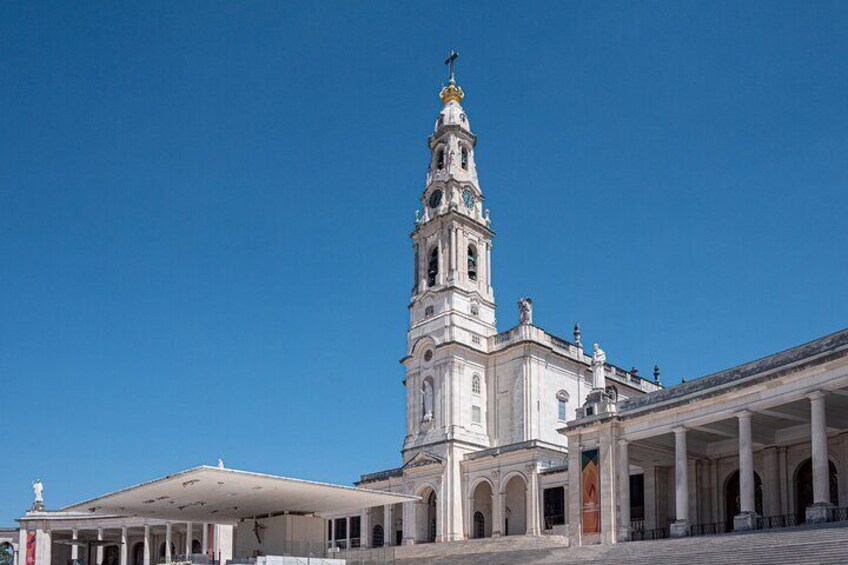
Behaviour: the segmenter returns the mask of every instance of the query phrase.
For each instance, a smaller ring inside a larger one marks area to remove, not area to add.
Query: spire
[[[440,98],[443,104],[447,104],[451,102],[461,103],[464,97],[464,93],[460,87],[456,85],[455,74],[455,63],[459,56],[457,52],[452,49],[444,63],[449,67],[449,81],[448,86],[442,88],[440,92]]]

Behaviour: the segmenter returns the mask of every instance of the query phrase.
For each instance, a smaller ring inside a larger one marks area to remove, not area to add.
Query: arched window
[[[474,374],[472,378],[472,393],[477,395],[481,395],[481,380],[479,374]]]
[[[428,286],[436,286],[437,277],[439,272],[439,256],[438,247],[434,247],[431,252],[429,257],[428,268]]]
[[[461,151],[461,166],[463,170],[468,170],[469,154],[468,149],[464,146],[462,146]]]
[[[567,403],[569,398],[568,394],[564,391],[557,392],[557,414],[558,420],[563,421],[567,421]]]
[[[436,165],[438,171],[444,169],[445,163],[445,157],[444,148],[440,147],[436,153]]]
[[[372,547],[378,548],[383,547],[384,543],[384,531],[382,526],[378,524],[373,527],[372,532]]]
[[[477,280],[477,253],[475,245],[469,245],[467,251],[467,266],[468,276],[470,280]]]

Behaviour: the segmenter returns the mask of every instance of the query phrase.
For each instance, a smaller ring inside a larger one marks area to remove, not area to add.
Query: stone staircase
[[[393,560],[399,565],[540,565],[544,564],[573,565],[708,565],[718,564],[743,565],[848,565],[848,524],[835,525],[807,526],[766,531],[664,540],[632,542],[606,546],[567,547],[567,540],[557,536],[526,537],[522,536],[439,544],[430,544],[397,548]]]

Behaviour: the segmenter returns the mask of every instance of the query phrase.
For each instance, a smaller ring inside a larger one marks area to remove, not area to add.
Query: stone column
[[[143,543],[143,565],[151,565],[151,550],[150,527],[148,524],[144,524]]]
[[[769,447],[763,451],[764,477],[764,489],[763,514],[766,516],[773,516],[782,514],[780,507],[779,474],[777,448],[773,447]]]
[[[96,565],[100,565],[103,563],[104,553],[104,548],[98,545],[96,548]],[[104,541],[104,532],[102,528],[97,528],[97,541]]]
[[[79,560],[79,546],[74,543],[71,547],[71,560]],[[73,542],[78,540],[78,529],[73,527],[72,532],[72,538]]]
[[[811,441],[813,488],[813,505],[805,510],[807,522],[818,523],[827,521],[830,506],[829,479],[829,467],[825,405],[825,394],[819,390],[807,396],[811,402]]]
[[[580,469],[581,461],[579,439],[577,435],[569,439],[568,454],[568,490],[569,502],[568,507],[569,511],[568,522],[568,529],[569,543],[571,547],[576,547],[581,545],[581,520],[580,481]]]
[[[629,442],[625,439],[619,439],[619,488],[618,507],[619,511],[618,528],[618,541],[630,541],[630,535],[631,518],[630,489]]]
[[[172,525],[169,521],[166,524],[165,555],[165,559],[166,563],[170,563],[172,560]]]
[[[35,565],[51,565],[52,545],[52,535],[49,529],[36,529],[36,561]]]
[[[528,479],[529,479],[528,490],[526,498],[527,508],[526,526],[528,535],[540,535],[539,489],[539,483],[538,470],[536,464],[527,465]]]
[[[753,462],[753,453],[751,423],[751,413],[747,411],[741,411],[737,416],[739,427],[739,469],[740,491],[740,514],[734,517],[734,531],[749,531],[755,528],[755,484]]]
[[[351,523],[350,518],[349,516],[345,518],[346,522],[346,539],[345,548],[350,550],[351,546]]]
[[[506,534],[504,531],[504,517],[503,513],[504,505],[504,495],[496,478],[494,482],[494,486],[492,514],[492,537],[499,537]]]
[[[658,528],[657,509],[657,493],[656,468],[649,464],[643,464],[644,495],[644,528],[646,531],[653,530]]]
[[[193,529],[193,522],[186,522],[185,552],[185,555],[188,556],[192,554]]]
[[[384,505],[384,546],[390,546],[394,545],[393,504]]]
[[[204,555],[208,555],[208,543],[209,523],[203,523],[202,526],[202,537],[201,535],[202,552]]]
[[[838,486],[839,490],[838,495],[838,503],[840,507],[848,506],[848,480],[842,480],[838,481]],[[848,434],[843,434],[839,443],[840,455],[840,460],[844,462],[843,465],[848,464]],[[845,476],[845,472],[843,470],[843,477]]]
[[[127,526],[123,525],[121,527],[121,535],[120,558],[120,565],[128,565],[128,545]]]
[[[616,501],[618,492],[617,483],[618,467],[616,459],[618,445],[615,430],[611,428],[600,433],[598,439],[600,498],[600,504],[601,544],[616,544],[618,527],[616,508]]]
[[[787,466],[787,447],[777,447],[778,470],[780,501],[780,510],[779,514],[785,515],[790,513],[789,506],[789,480]]]
[[[670,533],[672,537],[683,537],[689,535],[689,495],[686,429],[682,427],[673,429],[675,440],[675,520],[671,525]]]
[[[367,508],[361,511],[360,522],[360,547],[366,548],[370,546],[370,523],[371,509]]]
[[[492,280],[491,275],[492,271],[491,264],[492,266],[491,257],[491,249],[492,245],[490,241],[486,246],[486,283],[489,291],[491,294],[492,284]]]
[[[414,545],[416,540],[417,532],[418,528],[417,515],[416,511],[418,506],[418,502],[408,502],[402,504],[403,520],[403,524],[402,545]]]
[[[35,565],[26,563],[27,541],[27,535],[28,533],[25,525],[21,524],[18,535],[19,539],[18,544],[18,550],[16,557],[15,565]]]

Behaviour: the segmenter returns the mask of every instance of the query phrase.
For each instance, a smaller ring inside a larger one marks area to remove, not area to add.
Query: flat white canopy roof
[[[93,515],[115,514],[156,519],[217,523],[233,522],[242,518],[287,512],[297,514],[340,513],[368,507],[420,500],[418,497],[303,480],[217,467],[201,466],[124,489],[64,508],[63,511],[87,512]]]

